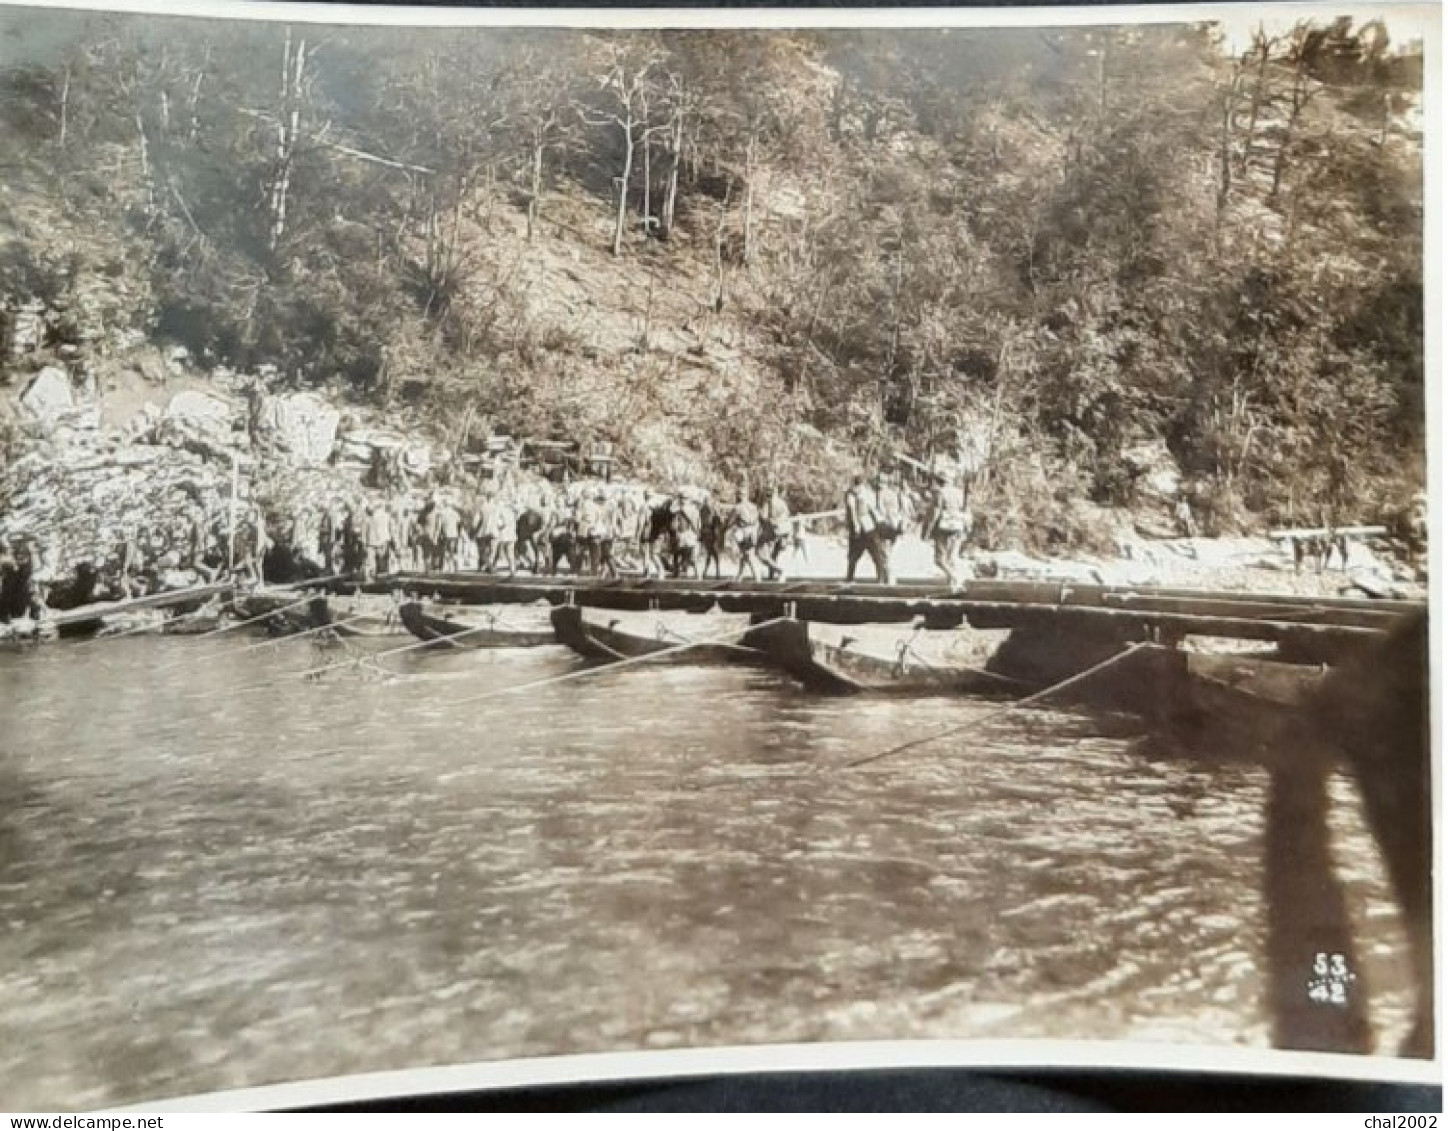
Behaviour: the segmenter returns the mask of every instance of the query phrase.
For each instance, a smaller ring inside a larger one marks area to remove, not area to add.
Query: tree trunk
[[[537,126],[534,131],[531,167],[531,181],[527,217],[526,240],[531,241],[534,236],[540,201],[544,151],[544,135],[542,126]]]
[[[1232,129],[1232,122],[1237,96],[1237,87],[1241,75],[1234,72],[1233,79],[1223,98],[1220,146],[1219,153],[1219,180],[1216,205],[1216,224],[1220,227],[1232,185],[1231,151]]]
[[[747,265],[751,262],[753,254],[753,207],[756,139],[752,130],[746,144],[746,160],[743,210],[744,212],[741,259]]]
[[[1283,259],[1290,263],[1293,257],[1297,235],[1298,217],[1298,195],[1295,191],[1292,196],[1285,233],[1283,252]]]
[[[714,241],[715,291],[712,307],[714,314],[722,312],[726,299],[726,267],[723,254],[725,227],[728,213],[730,191],[726,190],[726,196],[719,209]]]
[[[59,139],[61,149],[65,149],[65,134],[70,125],[71,103],[71,67],[66,67],[65,72],[65,81],[61,85],[61,135]]]
[[[895,256],[895,276],[891,302],[891,313],[892,325],[884,375],[886,383],[893,386],[894,372],[898,351],[901,324],[899,303],[903,280],[903,232],[897,232],[897,244]]]
[[[285,236],[287,220],[293,156],[300,127],[301,95],[306,55],[306,40],[301,38],[293,50],[289,28],[284,45],[281,123],[278,127],[277,167],[271,195],[271,227],[269,243],[271,250],[275,251]]]
[[[209,65],[211,50],[208,46],[203,60],[202,69],[198,70],[190,93],[188,107],[188,128],[187,139],[188,143],[194,143],[199,133],[200,127],[198,112],[199,99],[206,72],[205,67]]]
[[[1285,174],[1289,151],[1295,138],[1296,128],[1302,113],[1310,99],[1304,60],[1299,62],[1294,77],[1291,95],[1292,100],[1291,107],[1279,147],[1274,159],[1269,202],[1273,203],[1277,201]]]
[[[663,209],[661,236],[666,239],[671,236],[676,206],[684,137],[684,125],[682,113],[677,113],[675,119],[671,147],[671,156],[670,169]]]
[[[643,139],[643,164],[642,173],[643,181],[641,198],[642,202],[642,228],[646,239],[651,233],[652,227],[651,204],[651,152],[652,148],[651,131],[646,128]]]
[[[155,199],[148,140],[142,114],[138,110],[134,118],[138,139],[138,152],[141,169],[142,182],[145,189],[147,203],[146,208],[148,217],[155,214]]]
[[[624,142],[624,163],[618,182],[617,207],[612,248],[613,256],[620,256],[622,252],[629,184],[631,180],[635,142],[632,131],[632,117],[623,124]]]
[[[656,277],[655,273],[650,270],[644,315],[636,348],[638,353],[647,353],[650,348],[650,335]]]
[[[1103,122],[1107,113],[1108,73],[1108,64],[1109,40],[1103,40],[1098,59],[1099,114]]]
[[[1265,40],[1256,46],[1259,54],[1257,73],[1253,91],[1246,134],[1239,166],[1242,173],[1246,174],[1256,136],[1256,130],[1261,107],[1266,90],[1266,71],[1270,56],[1270,44]]]

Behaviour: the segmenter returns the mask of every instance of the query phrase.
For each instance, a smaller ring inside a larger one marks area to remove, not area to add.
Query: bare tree
[[[618,175],[614,179],[616,194],[612,252],[616,256],[622,253],[629,195],[640,147],[647,147],[652,137],[663,131],[665,127],[649,123],[649,100],[658,79],[659,56],[656,51],[631,49],[632,44],[615,47],[608,69],[598,85],[609,98],[609,109],[602,111],[583,103],[575,104],[579,117],[588,125],[617,128],[622,145],[622,156]],[[644,217],[648,224],[648,184],[644,188]]]
[[[1274,101],[1270,90],[1269,66],[1273,63],[1273,55],[1281,40],[1276,37],[1268,37],[1260,26],[1253,36],[1252,43],[1246,55],[1243,66],[1252,66],[1254,74],[1252,90],[1245,135],[1241,147],[1238,165],[1242,175],[1246,174],[1256,142],[1260,116],[1264,106]]]
[[[526,237],[530,242],[534,237],[542,193],[545,155],[560,119],[556,108],[549,107],[543,116],[535,120],[530,126],[529,187],[526,220]]]
[[[63,150],[66,146],[69,120],[69,106],[72,76],[72,66],[68,63],[64,68],[62,86],[59,99],[59,116],[58,147]]]
[[[1233,184],[1233,159],[1234,125],[1242,78],[1242,70],[1240,64],[1233,64],[1230,80],[1221,93],[1221,116],[1218,152],[1218,184],[1216,198],[1216,223],[1219,231]]]
[[[1272,178],[1269,200],[1276,202],[1279,195],[1290,154],[1299,136],[1303,114],[1320,89],[1319,85],[1314,83],[1308,71],[1308,61],[1305,52],[1299,49],[1295,53],[1294,66],[1291,83],[1287,96],[1287,114],[1278,147],[1273,159]]]
[[[659,233],[666,240],[672,233],[678,197],[680,173],[684,153],[686,120],[689,112],[689,99],[687,90],[677,76],[671,74],[670,79],[673,91],[671,119],[668,128],[670,163],[661,218]]]
[[[305,38],[299,38],[294,46],[291,29],[287,28],[285,35],[277,123],[277,142],[275,164],[269,194],[269,213],[270,217],[269,246],[274,252],[285,237],[294,159],[301,130],[306,68],[310,53]]]

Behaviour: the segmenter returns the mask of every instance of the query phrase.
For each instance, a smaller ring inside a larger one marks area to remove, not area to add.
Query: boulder
[[[238,457],[232,425],[233,409],[226,400],[204,393],[186,390],[171,399],[149,438],[151,442],[189,451],[210,459],[229,460]]]
[[[44,345],[46,334],[46,305],[38,300],[31,300],[15,310],[10,321],[9,350],[11,357],[18,358],[39,350]]]
[[[168,378],[168,372],[165,362],[155,351],[146,351],[134,363],[134,370],[146,381],[153,384],[166,385]]]
[[[402,469],[412,476],[424,476],[433,468],[432,450],[428,444],[411,440],[398,434],[376,429],[353,429],[340,436],[340,455],[343,460],[353,463],[361,469],[369,469],[373,466],[374,452],[398,453]]]
[[[1174,501],[1180,492],[1182,479],[1180,468],[1163,440],[1154,439],[1139,443],[1125,449],[1122,454],[1124,461],[1135,477],[1138,492],[1145,497],[1165,501]]]
[[[299,463],[310,466],[322,465],[329,459],[336,443],[341,414],[323,399],[311,393],[299,393],[269,399],[265,409],[265,424],[276,446]]]
[[[47,366],[32,378],[20,395],[19,404],[24,413],[34,420],[50,425],[75,407],[70,378],[66,371],[56,366]]]
[[[153,434],[162,417],[161,409],[154,403],[149,401],[144,403],[132,418],[126,423],[121,431],[121,435],[124,441],[131,442]]]
[[[221,398],[197,391],[186,391],[173,396],[162,414],[161,424],[175,424],[189,431],[205,435],[223,444],[231,438],[233,413],[231,405]]]

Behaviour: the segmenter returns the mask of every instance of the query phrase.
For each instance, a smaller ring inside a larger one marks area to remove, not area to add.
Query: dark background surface
[[[1252,1077],[1226,1074],[1047,1071],[1001,1073],[936,1069],[762,1074],[676,1080],[453,1093],[306,1109],[326,1112],[557,1111],[637,1112],[700,1111],[745,1112],[754,1111],[877,1112],[903,1111],[1016,1112],[1144,1112],[1167,1111],[1240,1112],[1441,1112],[1442,1088],[1317,1079]]]
[[[932,1069],[760,1074],[451,1093],[307,1109],[322,1111],[726,1111],[951,1111],[980,1112],[1283,1111],[1438,1112],[1444,1110],[1441,1086],[1400,1085],[1292,1077],[1257,1077],[1226,1074],[1055,1070],[1044,1068],[1034,1072],[992,1072]],[[803,2],[760,4],[719,2],[668,4],[642,0],[621,4],[556,3],[543,0],[514,5],[439,2],[425,5],[396,0],[389,6],[627,8],[871,8],[906,7],[881,3]],[[1056,7],[1048,0],[983,4],[963,1],[953,4],[918,3],[909,7]],[[1181,5],[1159,0],[1150,7],[1167,8]]]

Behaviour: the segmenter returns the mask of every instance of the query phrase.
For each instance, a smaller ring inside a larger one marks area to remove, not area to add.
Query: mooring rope
[[[198,657],[183,657],[172,663],[155,667],[153,671],[159,673],[194,664],[204,663],[218,658],[239,656],[259,649],[274,647],[284,642],[307,638],[334,628],[367,619],[366,613],[276,637],[272,637],[235,649],[221,649],[206,653]]]
[[[1026,681],[992,672],[986,669],[958,663],[939,664],[933,663],[919,652],[914,646],[913,639],[901,642],[902,655],[909,655],[929,671],[949,673],[960,672],[983,677],[1016,686],[1028,685]]]
[[[196,610],[157,622],[149,622],[118,633],[101,633],[90,639],[75,645],[72,651],[92,646],[101,642],[129,637],[164,628],[166,624],[190,618],[214,610],[214,603],[221,594],[217,593],[208,599]],[[212,637],[307,603],[316,595],[311,593],[305,599],[242,622],[225,625],[197,636],[197,640]],[[299,583],[303,586],[316,586],[347,578],[349,574],[335,574]],[[124,609],[100,616],[125,616]],[[135,611],[144,612],[148,610],[142,609]]]
[[[285,672],[258,682],[224,690],[182,697],[192,701],[204,700],[221,695],[233,696],[276,686],[281,682],[295,678],[313,678],[329,671],[342,670],[356,666],[359,660],[355,659],[347,661],[325,665],[298,673]],[[369,614],[362,613],[355,616],[271,640],[259,642],[239,651],[244,651],[301,639],[359,621],[367,619]],[[234,655],[239,653],[225,652],[217,655]],[[392,653],[379,653],[378,656]]]
[[[1143,641],[1130,644],[1122,651],[1058,683],[967,722],[932,735],[912,740],[862,758],[847,762],[838,768],[851,769],[878,761],[945,738],[980,725],[1055,694],[1117,664],[1141,649],[1160,647],[1150,642]]]
[[[442,635],[426,640],[418,640],[409,644],[374,654],[371,658],[377,660],[393,655],[401,654],[429,646],[441,647],[476,633],[495,630],[495,626],[492,622],[459,630],[460,632]]]
[[[166,626],[217,611],[213,600],[206,601],[199,609],[158,620],[153,620],[116,633],[99,633],[90,639],[74,645],[72,651],[88,648],[104,642],[117,640],[148,633],[163,633]],[[143,613],[147,610],[136,610]],[[125,615],[124,613],[110,615]]]
[[[406,645],[369,655],[368,659],[373,663],[387,657],[402,654],[426,647],[441,647],[473,634],[493,630],[494,625],[485,623],[450,634],[426,640],[418,640]],[[355,666],[357,660],[336,664],[332,664],[310,669],[296,674],[301,678],[311,678],[326,674],[328,671],[339,670]],[[264,683],[238,689],[239,692],[273,684],[277,680],[269,680]]]
[[[701,638],[657,651],[526,683],[492,690],[476,696],[455,700],[456,705],[481,701],[510,694],[562,683],[614,671],[623,667],[659,659],[704,645],[724,643],[744,634],[755,628],[761,628],[785,621],[788,617],[780,617],[760,624],[733,629],[716,637]]]
[[[305,605],[316,599],[316,594],[310,594],[295,602],[275,608],[267,612],[222,626],[198,636],[196,640],[203,640],[263,621],[271,617],[280,615]]]
[[[692,644],[705,643],[711,643],[731,650],[735,650],[744,653],[753,653],[758,650],[728,642],[727,638],[723,641],[701,641],[661,623],[658,628],[663,635],[671,636],[678,640]],[[750,628],[757,627],[751,624]]]

